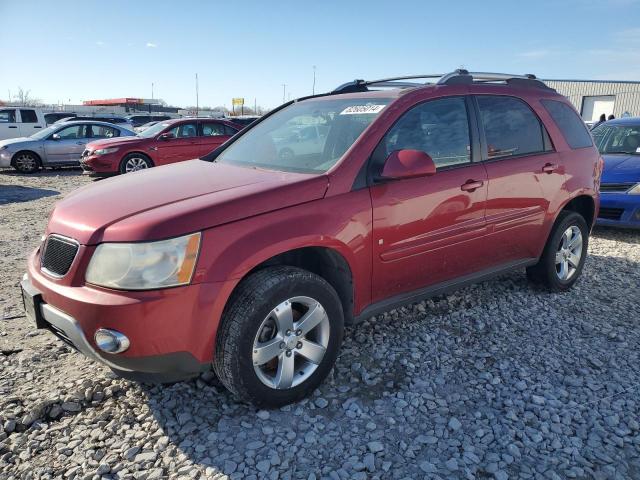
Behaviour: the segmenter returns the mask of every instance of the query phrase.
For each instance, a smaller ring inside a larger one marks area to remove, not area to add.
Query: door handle
[[[549,174],[554,173],[557,169],[558,171],[559,166],[556,164],[547,163],[542,167],[542,171],[545,173]]]
[[[468,180],[468,181],[461,185],[461,187],[460,187],[462,191],[472,192],[479,188],[483,186],[484,182],[482,181]]]
[[[12,129],[16,129],[18,127],[16,126],[9,126],[8,128]]]

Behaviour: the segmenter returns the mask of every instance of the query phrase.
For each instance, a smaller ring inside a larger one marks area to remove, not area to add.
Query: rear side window
[[[220,136],[225,135],[225,130],[223,124],[215,123],[201,123],[202,133],[203,136]]]
[[[37,123],[38,121],[36,112],[33,110],[29,110],[21,109],[20,111],[21,115],[21,119],[22,123]]]
[[[428,101],[414,107],[404,114],[394,125],[386,135],[382,142],[385,160],[392,151],[406,149],[419,150],[429,154],[438,168],[461,164],[470,163],[471,155],[469,125],[465,100],[461,97],[453,97]]]
[[[15,123],[16,121],[16,114],[14,109],[6,109],[4,110],[0,110],[0,123]]]
[[[593,145],[591,137],[584,123],[573,109],[569,106],[562,102],[551,100],[541,100],[541,102],[552,118],[562,133],[569,146],[574,149],[589,147]]]
[[[493,159],[539,153],[550,149],[546,139],[547,135],[544,127],[528,105],[516,98],[503,96],[477,96],[481,122],[484,130],[487,146],[488,159]]]

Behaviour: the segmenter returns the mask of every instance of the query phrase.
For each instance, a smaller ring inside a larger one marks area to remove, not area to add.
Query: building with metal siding
[[[623,116],[640,116],[640,81],[609,81],[587,80],[543,80],[546,84],[568,98],[572,103],[585,121],[597,121],[602,113],[608,117],[612,113],[617,119]]]

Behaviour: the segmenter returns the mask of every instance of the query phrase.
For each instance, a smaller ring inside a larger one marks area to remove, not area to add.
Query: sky
[[[245,97],[245,104],[274,108],[284,100],[312,94],[315,65],[316,93],[328,91],[345,82],[358,78],[370,79],[413,74],[446,73],[462,66],[473,71],[535,73],[539,78],[640,80],[640,0],[472,1],[332,1],[180,1],[46,1],[0,0],[0,100],[16,95],[19,87],[47,103],[80,103],[84,100],[127,97],[150,98],[153,82],[154,96],[179,107],[196,104],[195,76],[199,76],[199,106],[230,106],[232,97]]]

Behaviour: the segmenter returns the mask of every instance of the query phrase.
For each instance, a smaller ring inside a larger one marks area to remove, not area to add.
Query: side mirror
[[[167,140],[175,138],[175,136],[173,133],[169,132],[168,132],[160,135],[159,138],[161,140]]]
[[[424,176],[433,176],[436,172],[436,166],[432,159],[427,153],[417,150],[403,149],[405,150],[396,150],[389,155],[385,163],[381,176],[385,179],[397,179],[412,178]]]
[[[51,137],[52,140],[56,140],[56,141],[61,139],[60,135],[56,133],[54,133]]]

